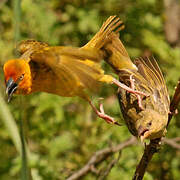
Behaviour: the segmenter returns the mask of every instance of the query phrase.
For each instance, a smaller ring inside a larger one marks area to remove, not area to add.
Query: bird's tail
[[[108,64],[110,64],[115,71],[118,72],[123,69],[126,69],[137,70],[137,69],[136,65],[132,62],[123,44],[119,38],[119,36],[115,33],[111,33],[111,35],[109,37],[110,41],[104,46],[104,50],[106,51],[106,55],[107,54],[105,59]]]
[[[82,47],[85,48],[91,48],[100,49],[109,41],[109,37],[113,31],[114,32],[117,33],[124,28],[124,25],[122,21],[116,16],[110,16],[104,23],[100,29],[90,41],[84,46]]]

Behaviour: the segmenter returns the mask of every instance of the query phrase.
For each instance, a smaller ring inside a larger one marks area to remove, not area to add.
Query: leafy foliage
[[[52,45],[63,45],[80,46],[85,44],[98,30],[102,23],[108,16],[116,14],[125,22],[126,28],[120,35],[123,42],[132,58],[152,53],[156,58],[165,76],[170,94],[172,94],[175,86],[180,76],[179,72],[180,66],[180,47],[172,48],[166,40],[164,32],[163,2],[154,0],[101,0],[97,1],[93,0],[75,0],[77,1],[63,0],[42,1],[38,0],[22,0],[21,7],[22,9],[20,27],[21,39],[34,39],[47,42]],[[45,179],[64,179],[74,171],[83,166],[94,152],[111,144],[116,144],[128,138],[130,135],[125,125],[119,127],[109,125],[96,117],[87,103],[77,98],[64,98],[49,94],[41,93],[37,93],[26,97],[15,97],[9,107],[19,127],[20,113],[24,123],[25,133],[29,148],[32,153],[30,164],[33,178],[38,180]],[[0,41],[1,89],[4,94],[4,82],[2,74],[2,67],[4,62],[14,56],[14,49],[15,45],[14,38],[16,20],[13,14],[13,1],[2,0],[0,3]],[[155,156],[151,164],[145,177],[146,180],[159,179],[180,179],[179,169],[180,164],[177,158],[179,152],[165,145],[159,154]],[[0,121],[0,144],[1,148],[0,155],[0,179],[18,179],[20,175],[20,158],[8,132],[2,121]],[[140,145],[123,150],[119,163],[113,168],[107,179],[115,180],[120,178],[125,179],[131,179],[136,165],[140,157],[143,149]],[[94,98],[95,102],[100,96],[105,98],[103,102],[107,113],[117,118],[123,124],[116,96],[116,88],[108,86],[104,86]],[[179,135],[179,130],[180,124],[178,120],[180,116],[179,114],[172,121],[167,134],[168,137],[175,137]],[[94,174],[88,174],[84,179],[88,180],[92,179],[96,179]],[[113,73],[109,67],[104,62],[103,66],[108,73]],[[103,169],[109,162],[103,162],[102,167]]]

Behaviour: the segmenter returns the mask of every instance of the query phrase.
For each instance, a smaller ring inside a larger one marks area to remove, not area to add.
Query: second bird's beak
[[[6,85],[6,93],[8,96],[8,101],[9,103],[11,99],[13,94],[17,89],[18,88],[18,84],[15,82],[14,81],[11,77],[7,82]]]
[[[140,125],[140,127],[138,129],[138,135],[142,143],[149,135],[149,131],[150,132],[148,128],[142,128],[144,127]]]

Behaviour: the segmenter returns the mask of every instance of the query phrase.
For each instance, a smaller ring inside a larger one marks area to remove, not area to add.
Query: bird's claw
[[[106,114],[105,114],[104,110],[103,105],[101,102],[99,106],[100,111],[97,111],[97,115],[101,118],[105,120],[107,123],[112,124],[121,125],[116,121],[114,119],[114,118]]]
[[[141,94],[142,95],[136,93],[135,89],[135,85],[134,84],[135,80],[133,79],[133,75],[130,75],[130,84],[131,88],[134,92],[134,93],[136,96],[138,101],[138,105],[141,110],[144,110],[144,108],[142,104],[142,100],[141,95],[145,96],[146,97],[148,97],[148,95],[142,92],[140,92]]]
[[[144,109],[142,105],[142,100],[141,96],[149,97],[148,96],[150,95],[148,95],[143,92],[135,90],[134,80],[135,81],[132,77],[134,75],[130,75],[130,86],[132,87],[129,87],[115,79],[113,79],[113,83],[120,87],[121,88],[127,91],[128,92],[133,94],[136,95],[138,102],[139,108],[143,110]]]
[[[169,112],[170,115],[177,115],[178,113],[178,109],[177,110],[176,108],[174,112],[170,111]]]
[[[94,111],[98,116],[99,117],[103,119],[108,123],[111,124],[115,124],[120,126],[120,125],[116,120],[115,122],[114,118],[106,114],[105,114],[104,110],[103,105],[100,101],[99,103],[99,110],[97,109],[91,101],[89,101],[90,104]],[[102,99],[100,99],[101,102]]]

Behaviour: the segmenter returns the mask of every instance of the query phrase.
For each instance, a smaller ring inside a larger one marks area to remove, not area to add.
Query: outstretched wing
[[[20,42],[18,46],[18,51],[19,51],[21,55],[21,59],[24,59],[28,61],[30,60],[29,58],[32,53],[40,51],[44,49],[48,50],[48,48],[52,50],[53,51],[54,49],[60,53],[61,55],[65,55],[70,56],[77,58],[81,60],[89,59],[93,61],[98,62],[103,58],[103,53],[98,50],[94,48],[95,49],[89,48],[90,49],[74,47],[66,46],[68,47],[62,46],[50,46],[46,43],[34,40],[24,40]]]
[[[82,90],[84,89],[88,89],[92,91],[94,91],[98,88],[99,84],[99,79],[104,75],[104,71],[101,69],[99,64],[93,61],[86,59],[77,58],[76,56],[73,56],[63,52],[65,52],[64,50],[57,47],[52,47],[54,48],[45,48],[39,51],[33,53],[30,57],[31,61],[35,62],[39,64],[43,64],[53,72],[58,80],[59,84],[61,84],[61,88],[58,90],[63,92],[61,94],[65,93],[64,94],[64,96],[70,96],[70,91],[72,95],[77,95],[81,96]],[[64,93],[64,89],[68,89],[68,91]]]

